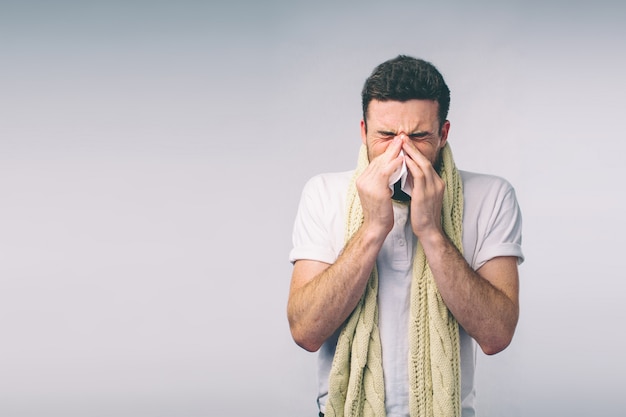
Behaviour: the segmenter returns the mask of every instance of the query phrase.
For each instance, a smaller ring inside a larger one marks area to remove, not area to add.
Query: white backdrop
[[[624,218],[623,173],[626,138],[620,122],[624,119],[626,7],[610,1],[442,1],[433,6],[419,1],[222,1],[35,2],[0,2],[0,417],[40,416],[315,416],[315,356],[299,349],[290,339],[284,312],[291,268],[287,260],[293,220],[303,182],[318,172],[352,169],[359,145],[360,88],[375,65],[400,53],[426,58],[440,68],[452,91],[450,142],[460,168],[504,176],[515,186],[524,216],[524,249],[527,259],[521,268],[521,318],[513,344],[499,356],[479,358],[479,416],[623,416],[625,363],[623,283]]]

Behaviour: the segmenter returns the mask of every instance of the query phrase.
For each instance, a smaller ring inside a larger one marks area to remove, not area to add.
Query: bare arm
[[[336,262],[331,265],[321,262],[309,260],[299,260],[294,265],[288,301],[288,318],[292,335],[298,345],[309,351],[315,351],[340,327],[356,306],[365,289],[377,255],[384,239],[362,227],[349,242]]]
[[[411,224],[414,232],[423,246],[425,254],[442,298],[459,323],[477,342],[485,353],[490,354],[498,353],[507,347],[512,339],[518,319],[519,314],[517,257],[498,257],[487,262],[477,271],[472,270],[463,257],[445,235],[441,226],[441,209],[445,184],[437,174],[428,160],[409,142],[405,142],[404,150],[407,154],[406,163],[413,177],[414,184],[411,203]]]
[[[512,340],[519,314],[517,257],[498,257],[486,262],[477,272],[473,271],[459,252],[444,234],[440,234],[428,239],[422,238],[422,243],[437,286],[444,301],[461,326],[474,338],[486,354],[495,354],[505,349]]]
[[[390,175],[401,166],[403,159],[399,154],[402,142],[395,139],[384,153],[372,161],[358,179],[356,185],[363,210],[363,224],[346,245],[337,260],[331,265],[322,262],[310,260],[299,260],[295,263],[290,288],[287,312],[292,335],[297,344],[309,351],[315,351],[339,328],[354,309],[363,294],[378,254],[387,235],[393,227],[394,218],[391,200],[391,191],[388,185]]]

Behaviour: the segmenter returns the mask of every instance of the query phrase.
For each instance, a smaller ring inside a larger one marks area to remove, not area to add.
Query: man
[[[361,151],[356,171],[319,175],[309,181],[304,190],[295,223],[290,261],[294,264],[288,303],[288,318],[293,338],[304,350],[319,351],[319,416],[474,416],[476,344],[488,355],[502,351],[510,344],[518,319],[518,265],[523,259],[521,248],[521,216],[513,188],[501,178],[456,170],[447,141],[451,123],[446,119],[451,95],[443,77],[432,64],[412,57],[401,56],[380,64],[366,81],[362,92]]]

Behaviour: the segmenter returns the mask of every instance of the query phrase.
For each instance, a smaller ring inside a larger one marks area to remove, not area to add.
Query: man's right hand
[[[364,216],[364,227],[369,228],[385,236],[393,229],[394,217],[391,200],[392,192],[389,186],[390,177],[394,172],[400,168],[405,158],[399,154],[402,148],[402,140],[400,136],[396,136],[390,143],[385,152],[372,159],[369,164],[362,174],[357,179],[356,184]]]
[[[403,140],[396,136],[390,143],[384,152],[372,160],[361,176],[357,180],[356,184],[364,214],[364,223],[348,242],[335,262],[331,264],[306,259],[298,260],[294,265],[288,303],[288,317],[293,338],[297,344],[309,351],[315,351],[344,323],[354,309],[364,292],[379,251],[387,235],[393,227],[394,221],[393,209],[391,200],[392,192],[389,186],[389,178],[402,165],[403,157],[399,155]]]

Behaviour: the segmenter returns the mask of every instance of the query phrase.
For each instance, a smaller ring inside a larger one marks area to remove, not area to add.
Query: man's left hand
[[[413,185],[411,197],[411,223],[413,231],[418,238],[423,238],[432,233],[442,233],[441,216],[443,197],[445,189],[445,184],[433,167],[432,163],[426,158],[408,138],[404,138],[403,149],[405,153],[405,161],[413,180]]]

